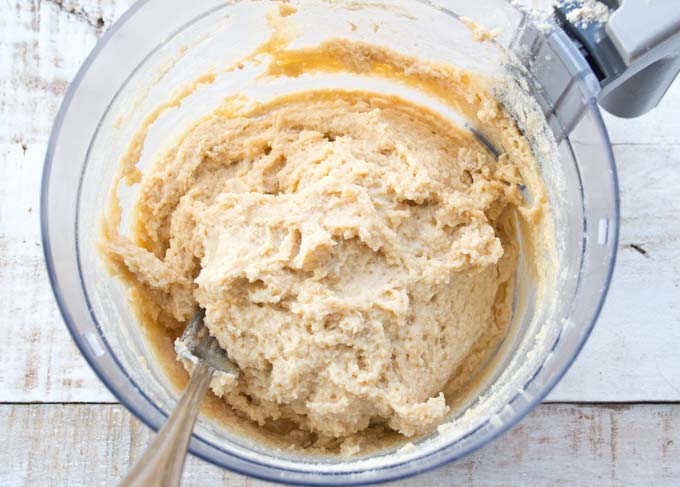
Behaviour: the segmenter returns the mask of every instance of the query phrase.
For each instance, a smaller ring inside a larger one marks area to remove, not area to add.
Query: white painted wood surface
[[[60,403],[115,403],[114,398],[99,382],[74,347],[54,303],[45,272],[39,233],[39,191],[42,163],[52,121],[70,79],[103,31],[131,4],[133,0],[1,0],[0,5],[0,139],[0,349],[4,360],[0,372],[0,404],[0,422],[0,485],[84,485],[109,483],[148,440],[148,431],[116,405],[65,405]],[[619,257],[609,296],[595,331],[573,367],[548,400],[555,402],[596,403],[629,402],[680,402],[680,174],[680,81],[657,110],[637,120],[620,120],[606,116],[616,154],[621,185],[622,222]],[[544,406],[509,435],[472,458],[430,476],[426,485],[449,485],[452,478],[469,485],[517,485],[529,480],[538,484],[571,485],[591,478],[601,485],[617,485],[617,480],[638,480],[641,485],[679,485],[680,404],[656,404],[613,409],[608,406]],[[258,484],[192,460],[188,470],[189,484],[198,485],[203,478],[240,486]]]
[[[390,484],[397,486],[452,487],[563,486],[576,487],[594,485],[605,487],[625,485],[677,486],[680,476],[680,407],[673,405],[649,405],[602,407],[562,405],[543,405],[507,434],[463,460],[418,477]],[[152,436],[120,405],[0,406],[0,424],[9,424],[6,441],[0,442],[0,485],[71,486],[113,485],[124,475],[131,463],[141,455]],[[268,484],[227,472],[195,458],[189,458],[184,478],[184,486],[263,487]],[[87,428],[75,425],[86,424]]]

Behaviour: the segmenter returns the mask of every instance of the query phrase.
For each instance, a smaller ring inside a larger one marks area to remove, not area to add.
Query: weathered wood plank
[[[112,397],[91,371],[72,342],[56,306],[46,274],[40,238],[39,209],[40,177],[45,149],[45,145],[30,145],[24,150],[19,144],[9,145],[0,144],[0,172],[9,184],[0,183],[0,330],[0,346],[6,366],[0,369],[0,401],[113,401]]]
[[[47,140],[54,116],[69,83],[102,32],[132,4],[132,0],[103,1],[99,0],[7,0],[0,3],[0,65],[0,118],[6,123],[0,124],[0,143],[11,143],[26,144],[43,143]]]
[[[618,401],[680,400],[680,360],[678,354],[680,341],[680,208],[677,190],[680,185],[680,151],[677,146],[626,146],[615,147],[620,181],[621,205],[621,226],[619,252],[613,280],[603,311],[590,338],[572,368],[549,397],[553,401]]]
[[[680,401],[680,361],[676,358],[680,345],[680,248],[676,243],[680,238],[680,203],[675,190],[680,186],[680,147],[626,146],[616,148],[620,168],[623,216],[619,260],[605,309],[587,345],[572,369],[548,399],[552,401]],[[38,205],[39,178],[44,146],[29,146],[26,151],[16,145],[0,145],[0,165],[11,185],[0,185],[0,289],[0,322],[4,331],[0,338],[0,347],[4,350],[7,366],[0,371],[0,401],[25,402],[113,401],[112,397],[96,379],[74,347],[57,310],[47,282],[40,245]]]
[[[404,486],[425,485],[429,487],[459,485],[487,487],[531,484],[556,486],[597,485],[601,487],[627,485],[676,485],[680,475],[680,405],[653,405],[601,407],[583,406],[543,405],[510,432],[464,460],[422,476],[393,484]],[[0,405],[0,428],[5,434],[0,446],[0,484],[18,486],[46,485],[73,486],[114,485],[125,473],[133,461],[140,456],[151,437],[151,432],[119,405],[40,405],[26,406]],[[270,485],[228,472],[191,457],[185,469],[184,486],[223,485],[238,487]]]
[[[131,0],[106,1],[88,0],[16,0],[0,3],[0,52],[8,52],[11,56],[0,56],[0,116],[11,123],[0,124],[0,170],[6,183],[0,185],[0,292],[0,342],[6,365],[0,373],[0,401],[21,402],[114,401],[76,351],[56,309],[45,274],[40,245],[38,211],[40,172],[49,128],[66,85],[102,30],[130,4]],[[680,204],[675,190],[680,182],[680,123],[674,111],[680,104],[680,83],[676,83],[670,95],[655,112],[636,121],[608,120],[614,140],[622,144],[615,147],[620,169],[623,214],[620,257],[610,295],[602,316],[584,352],[549,400],[558,401],[680,400],[680,365],[676,351],[680,346],[680,251],[678,247]]]
[[[0,4],[0,52],[6,52],[10,55],[0,57],[0,119],[13,121],[0,127],[0,143],[20,143],[29,144],[46,142],[53,118],[70,81],[98,38],[135,0],[9,0]],[[677,108],[680,104],[680,83],[676,83],[656,111],[635,120],[624,120],[604,114],[614,144],[680,144],[680,120],[677,116]]]

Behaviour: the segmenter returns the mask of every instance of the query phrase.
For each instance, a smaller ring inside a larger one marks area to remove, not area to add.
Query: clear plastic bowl
[[[419,440],[410,451],[387,450],[356,458],[314,458],[272,449],[221,427],[209,417],[200,417],[190,447],[192,453],[221,467],[267,480],[310,485],[351,485],[380,482],[416,474],[465,456],[507,430],[541,402],[572,363],[587,338],[603,303],[613,269],[618,233],[618,191],[612,150],[596,104],[597,82],[576,49],[561,31],[536,30],[529,46],[523,43],[529,23],[525,15],[503,0],[481,2],[401,0],[380,4],[307,0],[299,8],[295,21],[310,27],[302,37],[313,44],[329,37],[350,37],[388,45],[396,50],[492,74],[503,65],[502,46],[526,58],[526,70],[520,70],[537,105],[543,108],[558,145],[553,157],[540,159],[554,219],[559,268],[542,298],[544,306],[534,307],[535,289],[525,282],[520,288],[511,330],[493,362],[493,372],[480,384],[473,400],[455,412],[455,421],[447,432]],[[49,276],[59,307],[76,344],[96,373],[121,403],[152,429],[158,429],[174,406],[178,393],[155,362],[126,303],[124,286],[104,270],[96,248],[98,225],[121,153],[144,115],[174,90],[194,77],[238,59],[269,35],[264,15],[271,7],[270,2],[207,0],[143,0],[134,5],[107,33],[86,60],[67,92],[51,135],[43,175],[41,208],[43,243]],[[147,142],[141,165],[181,127],[177,122],[199,117],[227,93],[245,90],[245,80],[231,75],[221,77],[186,104],[159,119]],[[495,44],[475,42],[457,17],[466,16],[503,31]],[[565,87],[562,96],[553,100],[540,79]],[[134,194],[120,196],[129,202]]]

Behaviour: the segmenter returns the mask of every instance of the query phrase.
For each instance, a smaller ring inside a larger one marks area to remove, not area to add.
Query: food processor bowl
[[[301,26],[299,42],[313,44],[338,36],[389,46],[395,51],[488,74],[510,71],[526,99],[501,98],[522,128],[530,113],[541,113],[551,150],[534,147],[544,177],[554,229],[558,269],[544,278],[548,284],[541,295],[521,274],[511,331],[492,362],[493,369],[479,385],[470,401],[453,412],[452,421],[432,435],[414,441],[414,448],[392,448],[354,457],[308,456],[259,443],[224,427],[206,415],[199,418],[190,447],[192,453],[223,468],[267,480],[306,485],[354,485],[380,482],[413,475],[465,456],[505,432],[539,404],[567,370],[588,337],[602,305],[612,273],[618,237],[618,193],[614,160],[609,140],[597,106],[598,80],[577,48],[561,30],[549,24],[538,27],[526,14],[502,0],[480,2],[420,0],[361,2],[312,0],[298,3],[294,21]],[[83,356],[119,401],[149,427],[158,430],[177,401],[177,392],[154,357],[127,302],[125,284],[107,272],[97,249],[99,222],[128,140],[155,106],[198,76],[236,62],[269,36],[267,16],[272,7],[271,2],[207,0],[143,0],[135,4],[104,36],[83,65],[68,90],[51,134],[43,175],[41,211],[43,242],[49,277],[62,315]],[[247,70],[221,74],[157,120],[147,138],[139,167],[147,168],[155,151],[163,148],[188,122],[206,114],[228,94],[244,92],[256,97]],[[337,84],[335,77],[303,78],[266,85],[270,93]],[[500,32],[494,42],[477,43],[460,17],[468,17]],[[124,224],[136,192],[134,187],[119,194],[124,210]]]

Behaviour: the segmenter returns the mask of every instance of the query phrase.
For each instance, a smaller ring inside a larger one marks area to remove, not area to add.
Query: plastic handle
[[[614,114],[625,117],[639,116],[657,106],[680,71],[680,2],[676,0],[625,0],[622,4],[611,16],[606,26],[606,32],[626,67],[625,71],[614,82],[611,88],[604,87],[599,100],[603,107]]]
[[[576,4],[566,4],[556,9],[558,20],[573,39],[577,41],[599,80],[602,88],[598,98],[600,105],[612,114],[626,118],[639,116],[657,106],[680,71],[680,2],[676,0],[605,0],[611,11],[610,17],[606,24],[592,23],[585,25],[573,24],[568,21],[568,14]]]
[[[193,428],[202,403],[214,372],[213,368],[203,361],[199,361],[195,368],[185,391],[178,405],[166,422],[144,454],[122,482],[120,487],[175,487],[180,485],[182,472]]]

